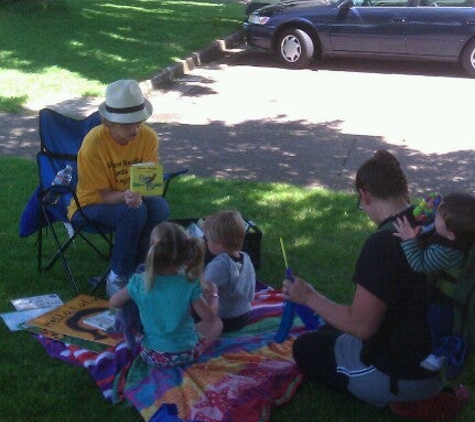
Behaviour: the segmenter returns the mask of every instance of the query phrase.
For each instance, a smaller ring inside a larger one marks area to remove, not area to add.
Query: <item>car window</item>
[[[401,7],[410,6],[414,0],[353,0],[354,5],[360,7]]]
[[[420,0],[419,6],[422,7],[473,7],[473,0]]]

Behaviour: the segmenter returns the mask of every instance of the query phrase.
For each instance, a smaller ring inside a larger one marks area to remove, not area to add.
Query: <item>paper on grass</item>
[[[17,331],[21,330],[25,328],[23,324],[31,319],[38,317],[58,307],[52,305],[51,307],[47,307],[10,312],[0,314],[5,323],[10,330],[11,331]]]
[[[51,307],[56,307],[60,306],[64,304],[57,294],[49,294],[43,295],[22,298],[12,299],[11,302],[17,311],[32,309]]]

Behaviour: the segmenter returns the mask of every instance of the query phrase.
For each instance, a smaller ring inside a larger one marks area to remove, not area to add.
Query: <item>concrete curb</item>
[[[188,57],[168,67],[153,76],[149,79],[140,83],[142,89],[144,93],[149,93],[154,90],[165,88],[186,74],[199,67],[203,64],[215,61],[220,57],[228,50],[236,47],[244,41],[243,32],[240,30],[224,39],[217,40],[198,52],[194,52]]]

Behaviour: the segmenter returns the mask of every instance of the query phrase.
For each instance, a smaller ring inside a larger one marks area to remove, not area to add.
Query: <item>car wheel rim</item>
[[[473,50],[472,51],[470,55],[470,59],[469,57],[470,64],[473,70],[474,69],[475,71],[475,49]]]
[[[294,62],[298,61],[301,55],[301,49],[302,51],[301,45],[298,39],[294,36],[289,35],[283,38],[281,45],[281,52],[282,56],[286,61],[290,62]]]

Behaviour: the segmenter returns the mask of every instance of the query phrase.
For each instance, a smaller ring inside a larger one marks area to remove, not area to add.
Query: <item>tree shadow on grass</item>
[[[69,71],[89,80],[107,84],[116,79],[129,78],[142,80],[202,47],[199,43],[228,35],[231,18],[213,19],[217,12],[210,13],[210,2],[155,2],[136,0],[129,0],[116,3],[81,1],[0,3],[0,23],[4,32],[0,44],[2,54],[2,67],[29,74],[36,73],[41,74],[54,67]],[[224,4],[215,7],[230,9],[240,8],[244,9],[244,5]]]

